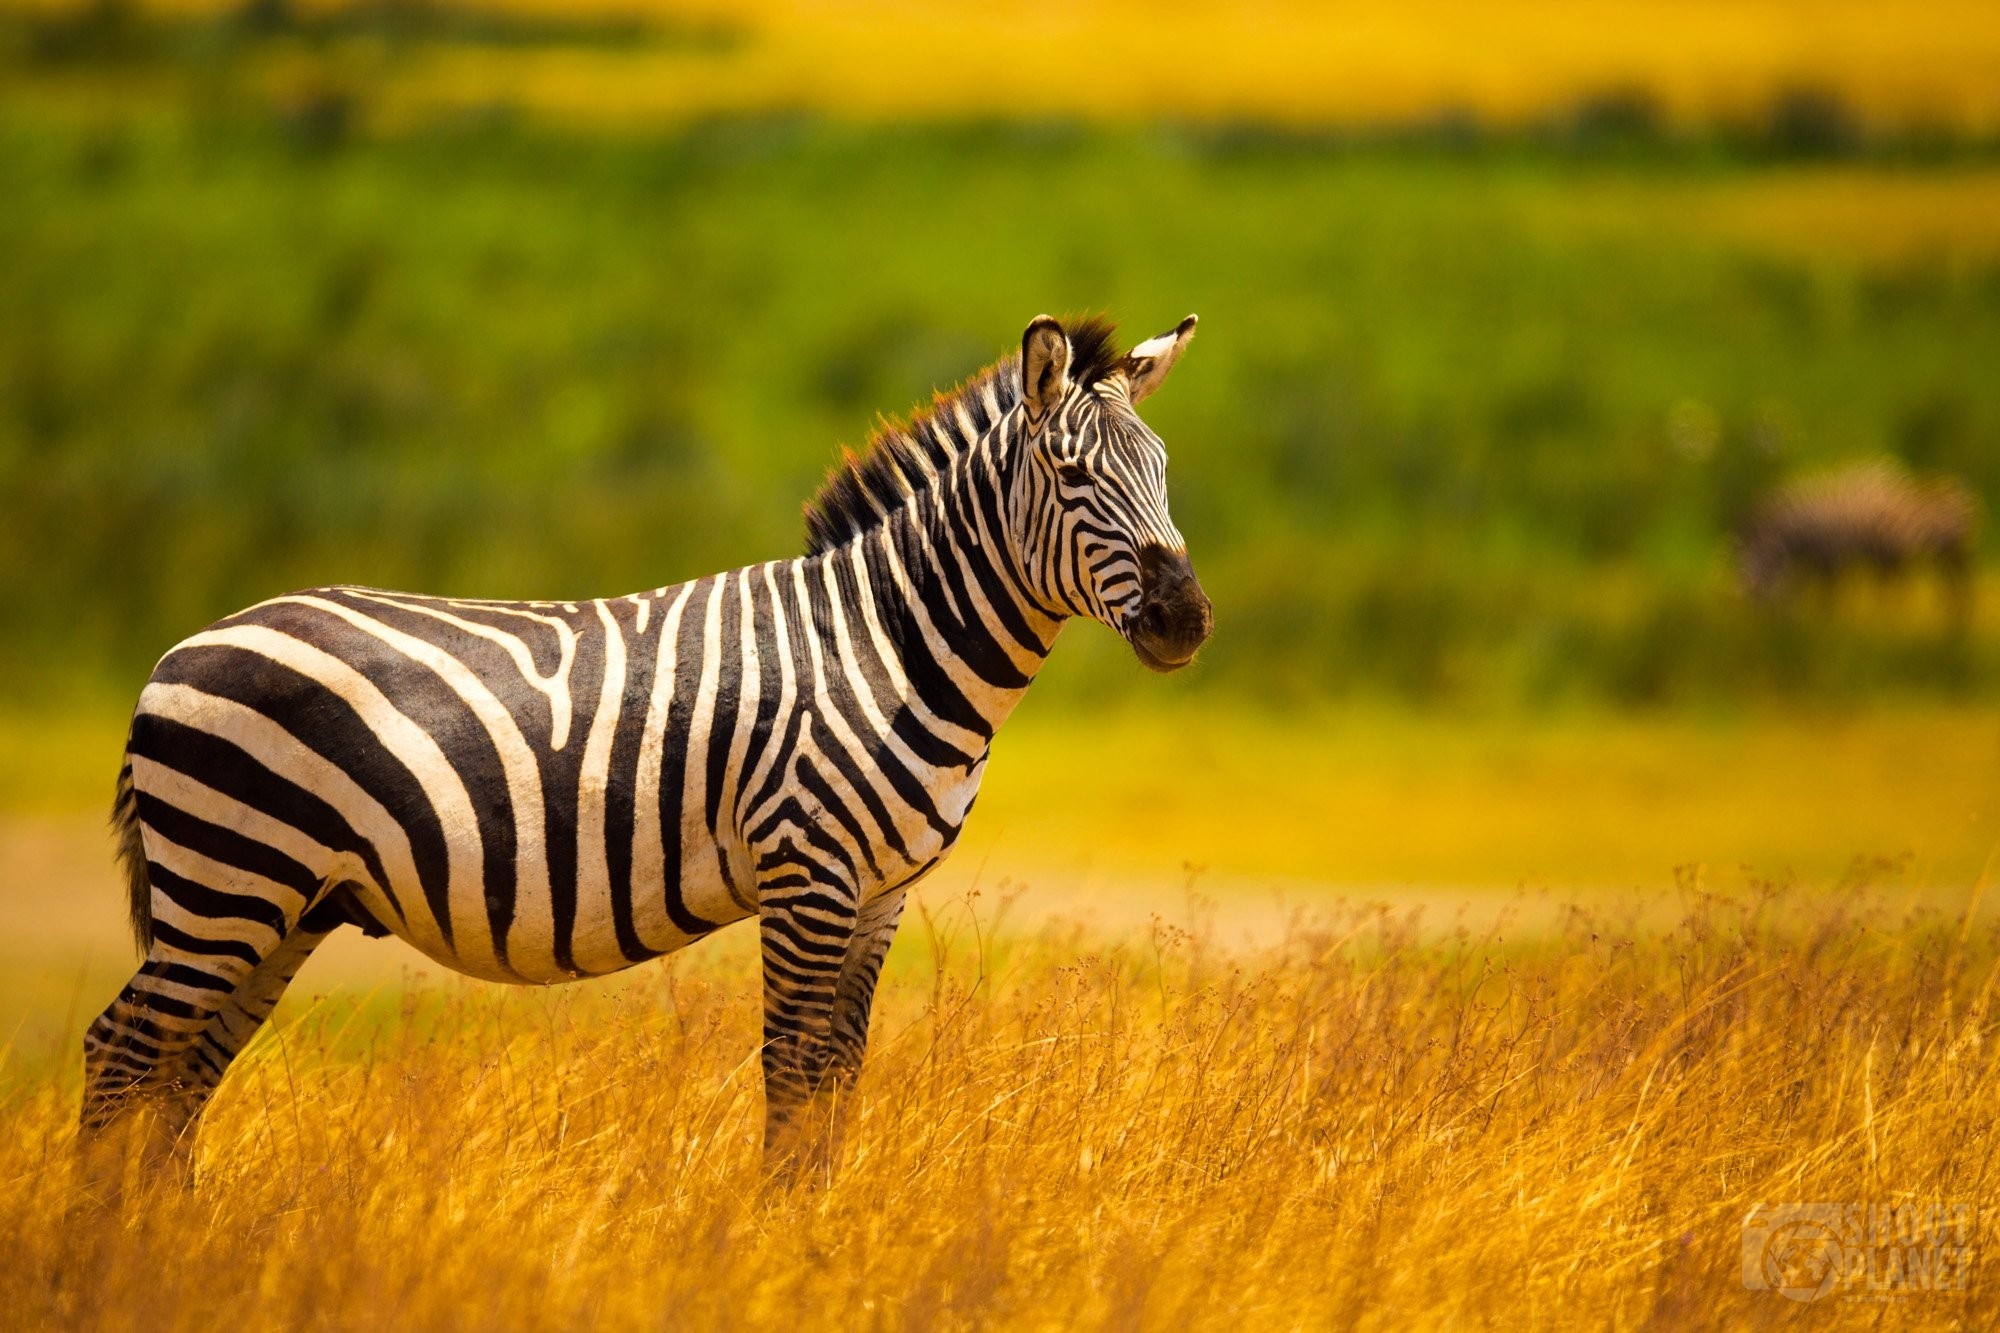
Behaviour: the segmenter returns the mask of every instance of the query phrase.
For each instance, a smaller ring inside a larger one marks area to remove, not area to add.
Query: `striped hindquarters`
[[[681,897],[684,766],[673,761],[709,738],[691,694],[701,677],[704,625],[681,614],[713,580],[628,598],[579,604],[457,602],[352,588],[315,589],[258,605],[182,642],[159,663],[134,716],[120,806],[142,831],[155,931],[188,935],[232,930],[279,934],[324,892],[344,888],[362,912],[452,967],[494,979],[540,981],[611,971],[674,948],[745,911],[705,901],[702,916]]]

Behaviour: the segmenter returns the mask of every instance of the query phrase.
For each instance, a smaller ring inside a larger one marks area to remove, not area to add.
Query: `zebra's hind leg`
[[[182,1079],[187,1053],[239,980],[255,968],[250,963],[209,971],[158,940],[132,979],[87,1030],[84,1040],[84,1084],[78,1144],[83,1189],[91,1201],[108,1206],[116,1202],[133,1167],[146,1178],[172,1157],[199,1104]]]
[[[115,1203],[132,1168],[147,1179],[171,1164],[188,1180],[196,1119],[231,1058],[267,1014],[286,983],[330,927],[314,928],[267,902],[219,892],[204,905],[230,905],[232,914],[198,917],[184,910],[179,898],[197,899],[186,881],[174,881],[168,890],[155,883],[155,913],[147,957],[132,979],[87,1030],[84,1040],[84,1085],[78,1143],[83,1189],[100,1206]]]
[[[178,1175],[191,1184],[193,1175],[193,1152],[201,1116],[229,1067],[270,1015],[304,962],[340,923],[337,918],[329,924],[316,920],[316,912],[310,912],[286,935],[277,948],[243,979],[187,1048],[173,1082],[180,1090],[187,1117],[175,1138],[171,1156]]]

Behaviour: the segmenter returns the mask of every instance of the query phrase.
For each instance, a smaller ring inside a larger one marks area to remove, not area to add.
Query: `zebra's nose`
[[[1141,601],[1128,636],[1143,661],[1157,669],[1170,669],[1187,664],[1212,631],[1212,608],[1185,554],[1152,544],[1139,551]]]

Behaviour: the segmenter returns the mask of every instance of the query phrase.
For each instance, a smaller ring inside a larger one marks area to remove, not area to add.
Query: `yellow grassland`
[[[272,1327],[1323,1327],[1779,1324],[1799,1307],[1741,1284],[1741,1218],[1758,1201],[1973,1206],[1981,1245],[1993,1236],[2000,925],[1988,887],[2000,824],[2000,717],[1980,708],[1875,708],[1849,715],[1473,718],[1336,708],[1290,718],[1205,710],[1025,715],[1003,737],[965,848],[919,895],[890,961],[842,1163],[829,1180],[785,1193],[760,1177],[756,934],[744,927],[613,980],[526,992],[411,971],[407,949],[348,933],[317,956],[211,1108],[194,1191],[141,1191],[123,1214],[75,1218],[67,1173],[80,1029],[132,967],[97,800],[120,738],[119,709],[0,726],[9,814],[0,825],[0,1229],[0,1303],[10,1324],[125,1328]],[[1881,1294],[1844,1288],[1806,1311],[1819,1322],[1982,1326],[1995,1315],[1990,1259],[1977,1257],[1966,1292]]]
[[[1478,931],[1436,937],[1387,912],[1332,912],[1248,953],[1166,929],[1100,940],[1060,925],[1014,929],[949,903],[908,924],[879,1001],[871,1063],[854,1098],[844,1159],[831,1178],[789,1191],[767,1189],[759,1172],[754,960],[733,944],[611,984],[526,992],[458,984],[311,1004],[246,1054],[203,1128],[196,1188],[137,1192],[121,1214],[65,1219],[74,1081],[11,1074],[0,1097],[0,1294],[10,1325],[104,1328],[1150,1328],[1990,1326],[1995,1315],[1993,1167],[2000,1130],[1993,920],[1904,914],[1850,884],[1840,895],[1682,896],[1675,920],[1655,928],[1602,908],[1576,912],[1527,947]],[[1741,1222],[1755,1203],[1791,1201],[1968,1208],[1969,1285],[1961,1290],[1870,1290],[1865,1271],[1811,1308],[1743,1285]]]
[[[534,13],[609,13],[655,19],[700,38],[630,49],[443,47],[382,70],[388,97],[411,112],[451,105],[519,104],[556,117],[596,122],[650,122],[717,113],[801,109],[869,119],[978,115],[1159,119],[1250,119],[1302,125],[1418,119],[1453,109],[1505,124],[1539,116],[1613,89],[1643,88],[1674,118],[1709,121],[1758,115],[1778,90],[1809,86],[1834,91],[1868,118],[1887,123],[1991,128],[2000,124],[2000,11],[1982,0],[1885,5],[1858,0],[1571,0],[1538,6],[1456,0],[1345,3],[1146,4],[1125,0],[1033,6],[755,0],[736,5],[669,0],[504,0],[496,7]],[[230,7],[215,0],[153,0],[158,8],[204,11]],[[338,9],[345,0],[304,0],[301,10]],[[79,0],[11,0],[44,9]]]
[[[1679,911],[1683,881],[1741,894],[1762,881],[1840,896],[1857,873],[1879,877],[1883,894],[1906,907],[1989,912],[2000,899],[1981,890],[2000,870],[2000,715],[1987,708],[1875,708],[1855,714],[1750,714],[1732,719],[1567,716],[1458,718],[1377,708],[1322,709],[1287,718],[1215,708],[1043,716],[1032,708],[1006,731],[960,849],[919,891],[925,902],[948,903],[972,891],[1011,898],[1017,920],[1073,919],[1110,938],[1142,935],[1156,918],[1201,931],[1214,946],[1270,945],[1298,912],[1369,902],[1422,913],[1431,930],[1510,919],[1516,932],[1538,936],[1559,926],[1565,902],[1595,903],[1657,928]],[[52,719],[0,718],[0,1030],[0,1037],[68,1068],[83,1024],[130,975],[133,962],[103,809],[122,734],[122,710],[109,707]],[[395,984],[420,958],[403,945],[343,931],[322,947],[302,975],[302,986]],[[748,950],[755,934],[739,928],[700,950]]]
[[[1699,861],[1715,872],[1831,880],[1858,858],[1894,860],[1922,890],[1959,893],[1975,883],[2000,845],[2000,711],[1978,706],[1877,706],[1858,711],[1758,712],[1703,720],[1674,715],[1457,716],[1380,707],[1323,707],[1280,716],[1224,707],[1044,713],[1031,705],[1002,735],[963,844],[938,875],[944,894],[1001,883],[1101,885],[1107,903],[1185,886],[1220,896],[1402,888],[1627,890],[1670,882],[1675,866]],[[115,895],[102,822],[123,736],[123,708],[44,719],[0,715],[0,860],[49,860],[64,912],[101,913]],[[41,912],[49,895],[14,872],[0,886],[0,903]]]

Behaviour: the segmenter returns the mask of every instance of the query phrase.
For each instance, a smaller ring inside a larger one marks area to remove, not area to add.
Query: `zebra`
[[[1980,508],[1974,495],[1961,481],[1946,476],[1918,482],[1896,463],[1876,460],[1785,483],[1766,495],[1738,530],[1736,548],[1739,579],[1745,592],[1759,601],[1773,602],[1788,585],[1807,580],[1826,586],[1851,568],[1867,568],[1892,577],[1925,560],[1936,566],[1949,586],[1956,620],[1962,625],[1969,613],[1971,560]]]
[[[1197,325],[1192,317],[1120,355],[1109,323],[1035,318],[1012,353],[841,459],[806,509],[806,553],[624,597],[573,602],[469,600],[330,585],[274,598],[225,618],[171,648],[154,669],[132,716],[112,814],[141,966],[87,1032],[79,1141],[107,1198],[134,1161],[193,1183],[193,1139],[210,1096],[314,948],[343,925],[401,938],[438,963],[479,978],[534,986],[603,975],[670,953],[740,919],[758,918],[762,967],[765,1160],[780,1174],[825,1161],[839,1102],[861,1068],[875,987],[909,889],[949,854],[975,801],[994,740],[1071,618],[1095,619],[1124,637],[1141,664],[1161,673],[1185,667],[1212,632],[1211,608],[1168,510],[1165,446],[1135,412],[1181,357]]]

